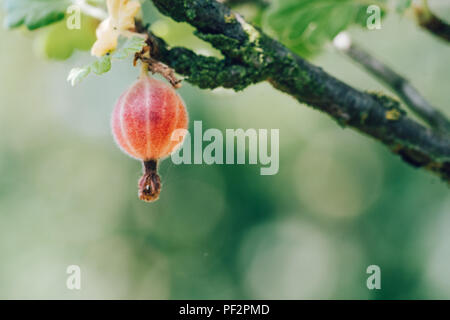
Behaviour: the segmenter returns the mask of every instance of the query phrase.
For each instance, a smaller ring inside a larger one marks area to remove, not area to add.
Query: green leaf
[[[90,74],[91,70],[91,67],[89,66],[84,66],[86,67],[78,68],[73,68],[70,72],[67,79],[71,84],[73,86],[74,86],[79,83]]]
[[[412,0],[398,0],[398,2],[396,6],[396,11],[401,14],[405,12],[412,4]]]
[[[120,38],[118,48],[114,51],[112,55],[106,55],[102,57],[91,63],[91,64],[81,68],[74,68],[71,70],[67,79],[71,83],[72,87],[79,83],[85,78],[92,72],[98,75],[100,75],[110,71],[111,67],[111,59],[124,59],[133,54],[142,50],[142,48],[145,44],[145,39],[138,37],[133,37],[131,38]]]
[[[100,75],[110,71],[111,67],[111,60],[110,56],[106,55],[91,64],[91,68],[94,73],[98,75]]]
[[[4,5],[6,13],[5,24],[7,28],[15,28],[24,25],[30,30],[38,29],[39,28],[61,20],[64,18],[66,9],[71,4],[71,0],[4,0]]]
[[[145,44],[145,39],[140,37],[134,36],[135,37],[127,38],[120,38],[119,41],[118,47],[113,54],[113,58],[119,59],[123,59],[127,58],[130,54],[134,54],[137,52],[141,51],[143,47]]]
[[[340,32],[346,29],[353,24],[357,24],[365,26],[368,16],[367,9],[370,4],[384,4],[384,0],[373,0],[373,3],[367,1],[351,0],[276,0],[273,7],[268,11],[265,17],[264,26],[270,29],[281,42],[297,53],[303,56],[307,56],[317,52],[322,48],[325,43],[331,40]]]

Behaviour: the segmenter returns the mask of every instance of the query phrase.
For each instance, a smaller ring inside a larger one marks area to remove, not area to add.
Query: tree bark
[[[277,89],[289,94],[300,102],[326,113],[344,127],[350,127],[374,138],[384,144],[407,163],[415,167],[424,168],[438,175],[445,181],[450,182],[450,137],[448,133],[438,133],[410,119],[400,107],[399,102],[383,94],[363,92],[357,90],[328,74],[320,68],[311,64],[295,54],[281,44],[250,24],[223,4],[214,0],[152,0],[156,7],[164,14],[179,22],[186,22],[197,28],[196,35],[221,51],[225,58],[220,59],[198,55],[189,49],[179,47],[169,48],[162,39],[152,36],[155,48],[153,56],[172,67],[179,73],[186,76],[188,81],[202,88],[226,87],[241,90],[254,83],[268,81]]]

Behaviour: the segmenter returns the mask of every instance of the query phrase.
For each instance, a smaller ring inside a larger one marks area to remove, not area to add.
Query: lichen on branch
[[[299,101],[328,114],[342,126],[348,126],[374,138],[386,145],[393,152],[401,156],[404,161],[415,167],[421,167],[437,174],[445,181],[450,182],[450,138],[448,134],[435,132],[414,121],[398,110],[392,110],[392,99],[382,95],[376,95],[357,90],[328,74],[320,68],[313,65],[301,58],[232,11],[225,5],[214,0],[152,0],[156,7],[164,14],[179,22],[187,22],[196,28],[196,35],[209,43],[222,52],[224,59],[204,57],[184,48],[170,48],[159,38],[153,36],[153,40],[159,47],[155,57],[187,77],[188,81],[202,88],[214,88],[220,86],[240,90],[253,83],[268,81],[276,88],[291,95]]]

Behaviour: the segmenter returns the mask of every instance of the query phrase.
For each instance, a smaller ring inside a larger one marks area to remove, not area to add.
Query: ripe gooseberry
[[[161,181],[157,171],[158,161],[166,157],[176,150],[184,137],[184,133],[178,136],[182,139],[175,141],[171,140],[173,132],[178,129],[187,129],[188,117],[184,103],[181,98],[172,87],[143,73],[137,82],[122,94],[117,102],[112,115],[111,123],[113,135],[120,148],[127,154],[132,157],[143,161],[143,174],[138,183],[140,199],[149,202],[157,200],[161,189]]]

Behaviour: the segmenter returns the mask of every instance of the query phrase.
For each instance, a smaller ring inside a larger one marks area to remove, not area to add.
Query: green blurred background
[[[239,94],[229,90],[201,90],[186,83],[180,91],[188,107],[191,127],[194,120],[203,120],[203,128],[263,128],[280,130],[280,170],[276,176],[259,176],[259,165],[173,165],[169,159],[161,164],[163,190],[159,201],[150,205],[137,199],[137,181],[141,172],[141,164],[121,153],[113,142],[109,125],[110,115],[116,99],[138,76],[138,68],[130,68],[130,60],[114,63],[111,72],[102,77],[92,76],[73,89],[65,80],[71,68],[92,60],[87,53],[78,52],[65,62],[46,61],[35,54],[34,38],[38,32],[10,31],[2,29],[0,35],[0,299],[92,299],[345,299],[450,298],[450,200],[448,186],[429,173],[411,168],[378,143],[349,129],[343,129],[328,117],[303,105],[265,83],[249,87]],[[450,116],[450,47],[421,30],[409,19],[389,14],[378,31],[351,29],[352,36],[374,54],[409,78],[428,100]],[[312,61],[340,79],[362,90],[387,90],[344,56],[328,48]],[[203,53],[210,52],[210,48],[194,38],[186,27],[163,20],[154,13],[150,20],[156,21],[160,33],[172,43],[187,45]],[[66,267],[79,264],[82,274],[81,291],[66,289]],[[381,290],[368,290],[366,268],[374,264],[381,267]],[[450,11],[441,6],[440,14],[450,19]]]

